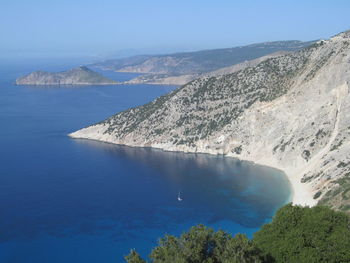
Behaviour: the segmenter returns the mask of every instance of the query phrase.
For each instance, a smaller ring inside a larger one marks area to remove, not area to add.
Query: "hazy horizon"
[[[139,1],[118,2],[110,0],[103,0],[98,2],[77,0],[73,2],[68,0],[54,1],[33,0],[29,2],[22,0],[0,2],[0,31],[2,38],[0,45],[0,57],[86,57],[97,58],[118,57],[139,54],[171,53],[175,52],[232,47],[270,41],[295,40],[306,41],[327,38],[350,28],[350,24],[347,18],[350,11],[350,2],[342,0],[330,1],[285,1],[281,2],[276,0],[260,1],[254,0],[239,2],[220,0],[213,3],[209,1],[195,1],[187,2],[182,0],[172,3],[155,0],[145,2]]]

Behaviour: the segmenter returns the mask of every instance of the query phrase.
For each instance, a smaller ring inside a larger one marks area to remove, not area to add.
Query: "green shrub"
[[[167,235],[159,240],[159,245],[151,251],[150,258],[153,263],[186,263],[188,262],[195,263],[260,263],[264,262],[261,251],[256,247],[252,241],[242,234],[238,234],[234,237],[220,230],[216,232],[212,229],[201,225],[199,225],[192,228],[177,238],[177,237],[171,235]],[[127,262],[131,263],[143,261],[131,261],[134,257],[130,255],[126,257]],[[137,260],[139,256],[135,256]]]
[[[125,256],[125,260],[129,263],[146,263],[146,261],[142,259],[140,255],[139,255],[133,248],[128,256]]]
[[[344,213],[334,211],[327,207],[317,206],[312,208],[295,206],[289,204],[279,210],[274,217],[271,223],[266,224],[255,234],[253,239],[249,240],[244,234],[238,234],[233,237],[229,234],[220,230],[216,232],[212,229],[201,225],[193,227],[179,237],[168,235],[160,239],[159,244],[150,254],[150,260],[154,263],[341,263],[350,262],[350,232],[349,217]],[[145,262],[133,249],[130,254],[125,258],[128,263],[143,263]]]
[[[350,262],[350,241],[349,218],[347,215],[341,212],[336,212],[326,207],[317,206],[312,208],[287,205],[279,210],[276,214],[272,222],[263,226],[254,236],[254,240],[260,249],[269,254],[278,262],[284,263],[295,262],[302,263],[323,262],[331,263]]]

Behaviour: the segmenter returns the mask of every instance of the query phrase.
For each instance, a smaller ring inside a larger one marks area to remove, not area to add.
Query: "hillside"
[[[16,85],[104,85],[117,84],[117,82],[109,79],[94,71],[86,67],[82,66],[82,67],[75,68],[64,72],[52,73],[43,71],[39,71],[33,72],[25,76],[21,77],[16,80]]]
[[[161,97],[148,104],[119,113],[99,123],[70,134],[73,138],[84,138],[125,145],[153,147],[171,151],[198,152],[216,154],[222,154],[278,168],[284,171],[290,180],[294,189],[293,202],[297,204],[314,205],[319,202],[336,209],[350,211],[350,110],[348,106],[350,102],[349,90],[350,76],[350,30],[325,41],[320,41],[309,47],[286,55],[268,59],[253,67],[249,67],[231,74],[194,80],[169,94]]]
[[[137,77],[127,82],[129,84],[142,84],[140,83],[148,84],[152,83],[153,84],[161,84],[165,85],[169,84],[176,85],[183,85],[195,79],[204,78],[211,76],[219,76],[233,73],[246,68],[254,66],[269,58],[281,56],[288,53],[288,51],[280,51],[276,52],[254,59],[250,60],[246,60],[243,62],[215,70],[213,71],[200,74],[192,74],[173,76],[166,74],[145,74]]]
[[[112,60],[109,60],[92,65],[100,68],[105,69],[123,72],[127,72],[144,73],[144,75],[134,79],[130,83],[174,84],[177,85],[182,85],[206,73],[247,61],[256,59],[276,52],[285,51],[295,51],[311,44],[314,42],[288,41],[279,41],[275,42],[268,42],[231,48],[222,49],[206,50],[194,52],[188,52],[165,55],[141,56]]]

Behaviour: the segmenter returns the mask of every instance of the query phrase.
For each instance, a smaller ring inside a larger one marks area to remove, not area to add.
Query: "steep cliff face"
[[[148,104],[119,113],[102,122],[70,134],[75,138],[84,138],[134,146],[150,146],[172,151],[201,152],[231,156],[278,168],[284,170],[292,183],[294,191],[293,203],[313,205],[319,202],[341,210],[350,211],[350,106],[349,86],[350,80],[350,39],[349,32],[344,32],[328,40],[319,42],[308,48],[279,57],[268,59],[253,67],[247,68],[232,74],[195,80],[167,95],[159,98]]]
[[[25,76],[21,77],[16,80],[16,85],[102,85],[117,84],[117,82],[107,78],[96,72],[84,66],[76,68],[67,71],[55,73],[40,71],[33,72]]]

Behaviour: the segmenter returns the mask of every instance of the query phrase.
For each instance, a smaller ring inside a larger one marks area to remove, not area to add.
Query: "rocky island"
[[[109,85],[118,84],[116,81],[109,79],[98,73],[84,66],[81,66],[70,70],[56,73],[52,73],[43,71],[36,71],[24,76],[17,79],[16,82],[17,85]]]
[[[194,80],[167,95],[161,97],[148,104],[121,112],[101,122],[69,134],[74,138],[84,138],[125,145],[143,147],[153,147],[171,151],[196,152],[226,155],[281,169],[286,173],[293,186],[293,203],[313,206],[317,203],[327,205],[335,209],[350,212],[350,106],[349,84],[350,80],[350,30],[339,34],[328,40],[323,40],[303,49],[285,55],[267,59],[252,67],[248,67],[231,74]]]

